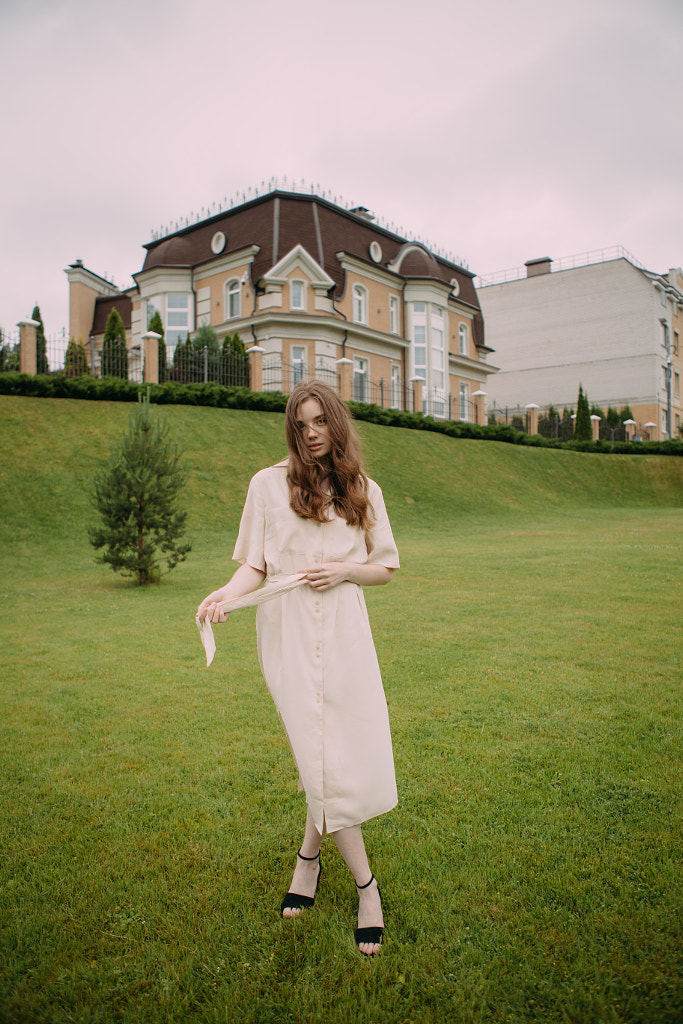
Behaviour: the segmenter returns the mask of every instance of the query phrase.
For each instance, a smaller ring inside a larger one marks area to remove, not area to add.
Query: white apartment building
[[[575,408],[580,384],[591,403],[604,409],[630,407],[636,422],[635,435],[652,441],[681,436],[683,411],[680,392],[681,358],[679,341],[683,325],[683,275],[680,268],[659,274],[648,271],[620,247],[556,261],[546,258],[528,261],[523,269],[480,278],[476,286],[486,326],[488,344],[494,349],[500,372],[487,380],[487,408],[523,407],[534,404],[546,411],[550,404],[558,409]]]

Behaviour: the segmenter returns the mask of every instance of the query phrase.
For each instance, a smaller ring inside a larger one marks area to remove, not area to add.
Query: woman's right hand
[[[222,623],[227,620],[228,614],[221,607],[219,603],[220,596],[217,592],[213,592],[205,598],[198,607],[196,614],[198,621],[202,622],[206,618],[213,623]]]
[[[209,594],[197,608],[196,617],[200,622],[207,618],[213,623],[224,623],[229,615],[218,606],[224,602],[241,597],[254,591],[259,587],[265,578],[266,573],[247,564],[243,564],[236,570],[231,579],[225,586]]]

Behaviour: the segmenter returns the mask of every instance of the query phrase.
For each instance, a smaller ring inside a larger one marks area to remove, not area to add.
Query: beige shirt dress
[[[256,618],[259,662],[268,688],[282,721],[316,827],[321,834],[358,824],[392,809],[398,803],[387,707],[362,588],[346,581],[325,592],[316,591],[306,584],[258,607]],[[304,519],[290,509],[286,461],[255,474],[250,484],[233,558],[266,573],[270,583],[317,563],[339,561],[380,564],[393,569],[400,567],[398,555],[380,488],[374,481],[369,481],[369,497],[374,513],[374,524],[367,532],[350,526],[330,509],[330,520],[324,524]]]

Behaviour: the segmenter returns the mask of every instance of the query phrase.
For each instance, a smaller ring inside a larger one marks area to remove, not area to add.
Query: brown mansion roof
[[[391,266],[404,251],[397,278],[439,280],[449,285],[456,279],[459,286],[459,300],[475,309],[474,338],[477,345],[484,346],[483,322],[472,273],[431,253],[423,246],[411,242],[377,225],[361,213],[346,210],[318,197],[281,191],[274,191],[148,244],[143,271],[161,267],[195,267],[215,259],[210,242],[217,231],[223,232],[227,240],[223,255],[254,245],[259,247],[252,269],[254,285],[298,243],[316,260],[335,283],[334,298],[342,298],[345,288],[345,273],[337,254],[342,252],[373,265],[368,252],[372,241],[380,244],[382,255],[378,266],[393,273]]]

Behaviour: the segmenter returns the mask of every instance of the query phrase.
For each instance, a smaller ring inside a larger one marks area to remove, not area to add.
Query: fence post
[[[532,403],[525,406],[526,412],[526,430],[529,435],[534,435],[538,433],[538,421],[539,405]]]
[[[423,412],[423,390],[424,380],[421,376],[416,376],[409,379],[412,385],[413,395],[413,412]]]
[[[626,441],[632,441],[635,435],[635,431],[636,423],[633,419],[628,419],[622,422],[626,432]]]
[[[20,332],[20,372],[32,375],[36,375],[37,369],[37,328],[40,324],[32,319],[21,320],[17,325]]]
[[[263,392],[263,360],[264,350],[257,345],[253,345],[246,351],[249,357],[250,383],[250,389],[255,392]]]
[[[590,420],[591,418],[592,434],[593,440],[599,440],[599,428],[601,417],[596,415],[591,415]]]
[[[143,335],[143,382],[156,384],[159,383],[159,348],[158,343],[162,336],[156,332],[150,331]]]
[[[485,421],[485,400],[487,393],[480,389],[472,393],[472,396],[475,400],[475,423],[478,425],[484,425]]]
[[[353,360],[344,357],[335,361],[338,368],[340,383],[340,397],[343,402],[347,402],[352,400],[352,376]]]

